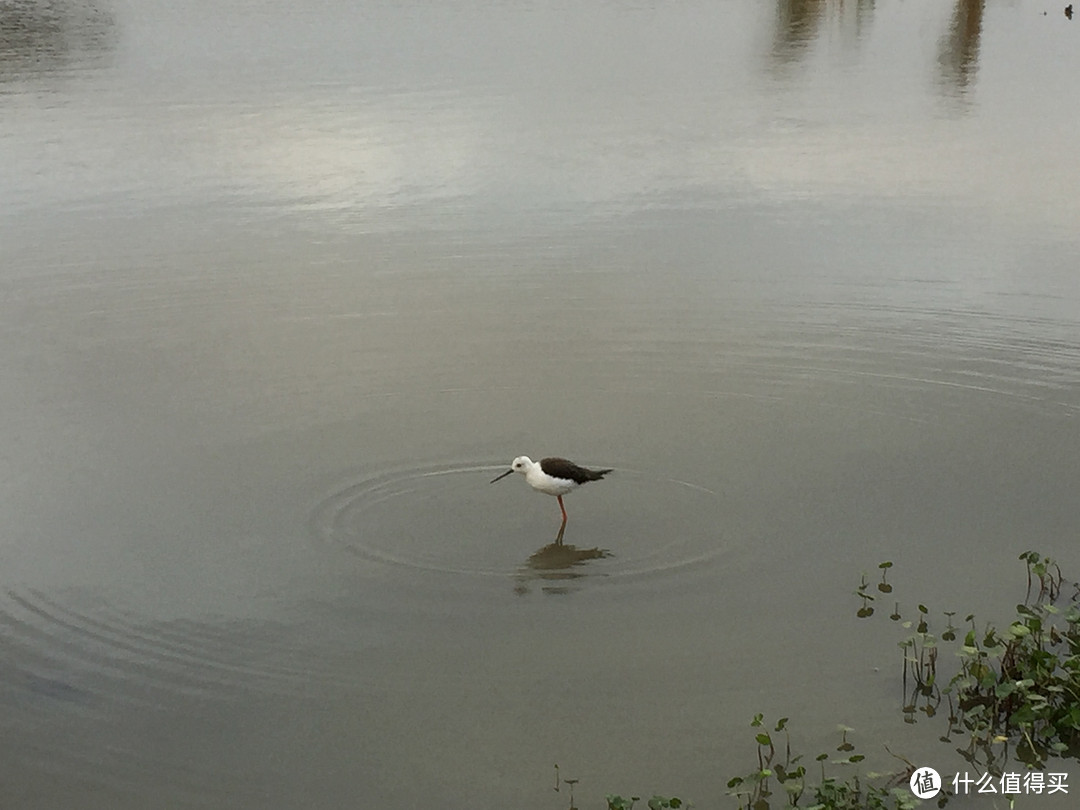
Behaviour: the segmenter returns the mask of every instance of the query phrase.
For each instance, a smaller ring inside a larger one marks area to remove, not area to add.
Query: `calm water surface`
[[[1001,621],[1024,592],[1018,553],[1034,546],[1080,576],[1080,257],[1079,30],[1056,5],[998,2],[451,3],[0,2],[0,804],[6,807],[565,807],[553,770],[577,780],[577,804],[601,807],[603,793],[680,793],[702,807],[733,807],[723,783],[754,766],[750,715],[790,716],[796,745],[812,755],[834,746],[839,722],[880,768],[891,764],[881,745],[948,773],[964,767],[934,726],[902,724],[897,628],[854,620],[859,574],[892,559],[898,598]],[[515,478],[487,485],[518,454],[563,455],[617,472],[567,499],[566,546],[552,549],[559,507]]]

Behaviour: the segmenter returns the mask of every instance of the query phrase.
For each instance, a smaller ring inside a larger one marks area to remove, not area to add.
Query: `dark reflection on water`
[[[979,48],[982,31],[985,0],[957,0],[954,9],[948,31],[940,40],[938,61],[943,88],[952,88],[955,92],[962,94],[969,90],[975,79],[978,71]]]
[[[782,61],[788,61],[797,57],[806,46],[815,38],[826,4],[825,0],[781,0],[777,4],[777,11],[773,53],[776,58]]]
[[[874,0],[858,0],[854,3],[836,2],[829,0],[777,0],[771,52],[774,68],[784,67],[800,60],[813,42],[821,36],[822,29],[831,19],[841,30],[841,36],[849,43],[857,43],[871,27],[875,5]]]
[[[571,591],[570,585],[573,581],[590,574],[584,567],[586,563],[611,556],[610,551],[598,547],[580,548],[563,542],[564,531],[560,530],[557,540],[539,549],[531,555],[516,575],[515,593],[522,594],[528,593],[530,581],[540,581],[542,592],[550,594],[565,594]]]
[[[111,13],[90,2],[58,0],[5,0],[0,6],[0,81],[75,68],[85,68],[104,64],[117,42],[116,21]]]
[[[773,69],[786,69],[802,61],[813,44],[826,36],[827,31],[834,32],[839,28],[841,41],[847,44],[858,43],[870,32],[874,18],[875,0],[860,0],[853,4],[835,0],[777,0],[771,51]],[[979,48],[986,0],[956,0],[947,30],[939,40],[938,55],[939,78],[943,89],[961,95],[970,89],[978,72]]]

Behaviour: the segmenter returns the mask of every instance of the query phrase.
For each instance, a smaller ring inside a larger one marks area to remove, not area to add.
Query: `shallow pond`
[[[841,722],[878,768],[893,764],[881,745],[947,773],[963,767],[932,723],[903,724],[897,627],[854,619],[859,575],[891,559],[897,598],[1004,622],[1025,588],[1019,553],[1036,547],[1080,577],[1080,255],[1079,26],[1054,6],[999,2],[449,3],[52,2],[0,5],[0,509],[0,805],[16,807],[565,807],[569,794],[552,792],[556,762],[582,807],[601,807],[603,793],[679,793],[702,807],[727,807],[725,781],[755,766],[751,715],[790,716],[794,744],[811,757],[836,745]],[[515,477],[488,483],[518,455],[559,455],[616,472],[568,497],[564,545],[554,548],[559,506]]]

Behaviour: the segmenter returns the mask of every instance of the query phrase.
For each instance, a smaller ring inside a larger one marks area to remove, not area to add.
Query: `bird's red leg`
[[[555,543],[557,545],[562,545],[564,533],[567,521],[567,517],[564,505],[562,499],[561,495],[557,497],[562,513],[562,521]]]

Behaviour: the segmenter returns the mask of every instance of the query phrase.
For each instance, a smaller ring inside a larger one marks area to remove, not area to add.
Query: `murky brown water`
[[[1079,577],[1080,473],[1080,169],[1075,159],[1080,29],[1055,7],[970,2],[602,4],[70,3],[0,3],[0,746],[0,805],[16,807],[564,807],[568,795],[551,792],[555,762],[583,807],[601,806],[603,793],[681,793],[703,807],[727,807],[724,782],[754,766],[749,717],[786,715],[810,756],[833,744],[838,722],[884,767],[881,744],[943,772],[960,767],[934,726],[901,723],[898,636],[853,618],[859,574],[890,558],[901,598],[996,619],[1024,594],[1018,553],[1035,546]],[[517,478],[487,483],[519,454],[560,455],[617,472],[567,498],[566,546],[554,549],[559,507]]]

